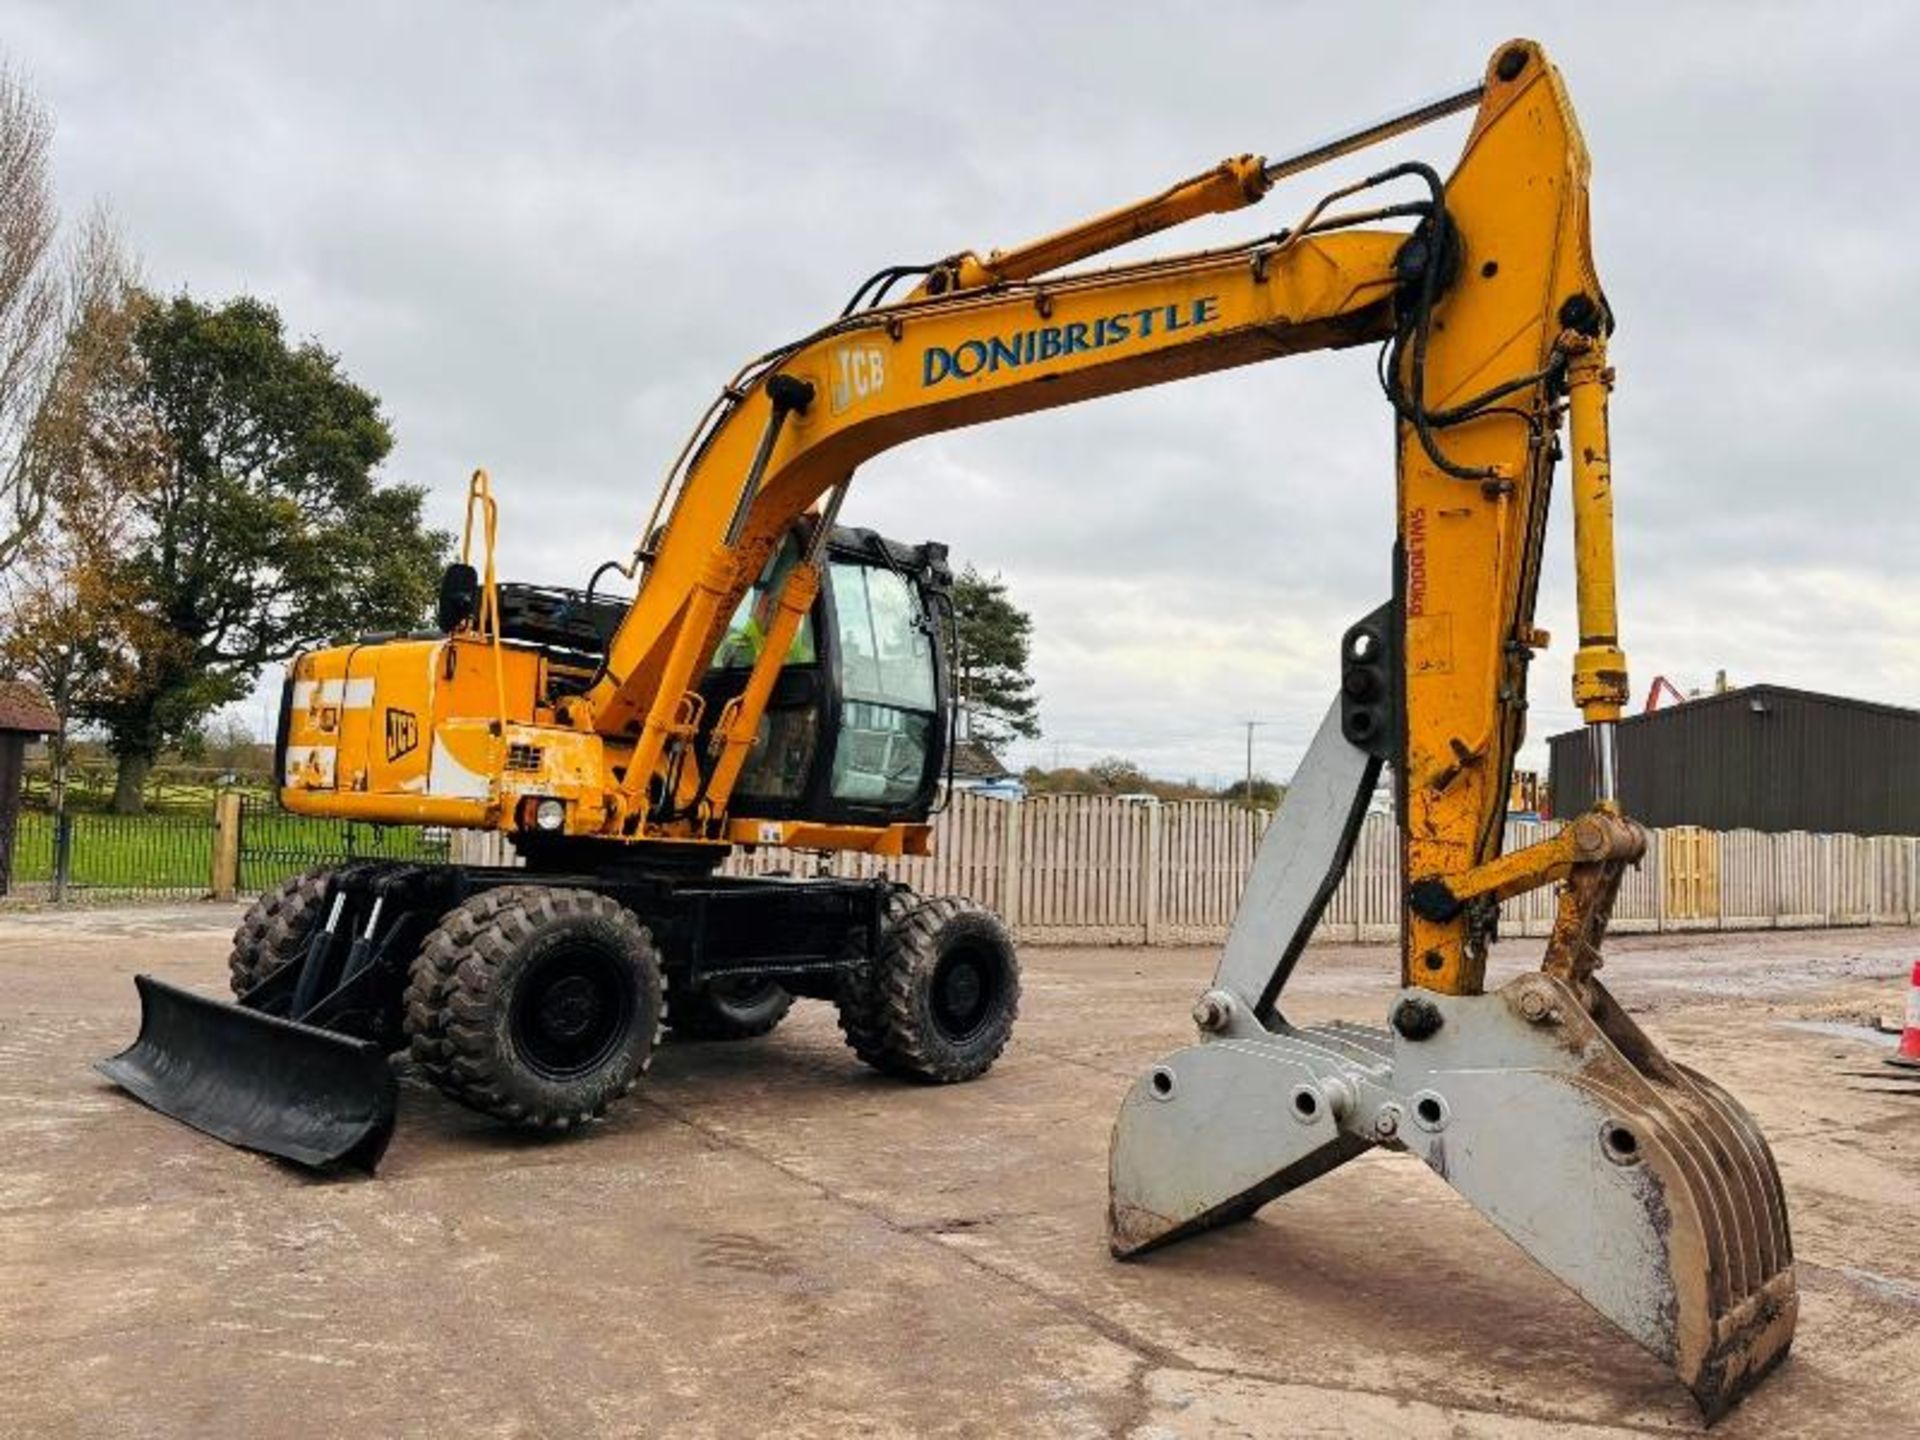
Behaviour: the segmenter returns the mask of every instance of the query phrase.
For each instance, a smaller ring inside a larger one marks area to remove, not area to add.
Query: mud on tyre
[[[961,897],[921,897],[903,889],[887,901],[877,958],[866,968],[843,978],[835,1001],[846,1042],[865,1063],[886,1074],[933,1083],[953,1083],[977,1078],[989,1069],[1005,1047],[1017,1016],[1020,985],[1018,956],[1005,926],[987,909]]]
[[[529,1128],[566,1130],[591,1120],[629,1091],[650,1065],[660,1026],[662,1006],[660,956],[650,934],[633,914],[608,897],[581,890],[539,886],[506,886],[475,895],[446,914],[415,957],[405,1000],[405,1028],[412,1057],[445,1093],[471,1108]]]

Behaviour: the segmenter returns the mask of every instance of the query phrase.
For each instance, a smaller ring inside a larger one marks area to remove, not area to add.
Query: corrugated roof
[[[59,719],[37,687],[25,681],[0,680],[0,732],[27,733],[41,735],[57,733],[60,728]]]
[[[1784,697],[1830,705],[1912,721],[1920,721],[1920,710],[1887,703],[1769,683],[1755,683],[1718,692],[1689,697],[1683,702],[1670,702],[1653,711],[1624,715],[1620,722],[1623,726],[1663,719],[1687,708],[1724,704],[1735,705],[1769,696]]]

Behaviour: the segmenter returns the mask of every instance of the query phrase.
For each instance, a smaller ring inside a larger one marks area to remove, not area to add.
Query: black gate
[[[17,816],[10,881],[3,892],[16,898],[53,901],[199,897],[207,894],[213,879],[215,824],[211,806],[190,812],[127,816],[81,811],[53,814],[28,809]]]
[[[266,891],[290,876],[312,869],[358,859],[386,858],[438,862],[448,858],[450,831],[440,827],[394,826],[300,816],[282,810],[271,797],[248,796],[242,803],[239,845],[239,888],[243,894]]]

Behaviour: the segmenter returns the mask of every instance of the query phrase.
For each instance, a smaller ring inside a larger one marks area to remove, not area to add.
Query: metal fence
[[[208,894],[215,825],[211,805],[201,813],[136,816],[73,812],[56,815],[24,810],[17,818],[9,895],[14,898],[62,901],[194,896]]]
[[[446,860],[450,846],[445,828],[378,825],[300,816],[281,810],[273,799],[248,796],[239,807],[236,885],[245,893],[265,890],[291,875],[319,866],[357,859]]]
[[[223,897],[265,890],[306,869],[362,858],[446,860],[449,840],[445,829],[372,825],[298,816],[280,810],[271,798],[228,791],[191,808],[129,817],[83,810],[52,814],[28,809],[18,814],[7,899],[64,903],[129,899]]]

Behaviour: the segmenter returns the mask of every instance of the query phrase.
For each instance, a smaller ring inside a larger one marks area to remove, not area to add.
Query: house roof
[[[951,755],[951,774],[956,781],[975,781],[1004,779],[1012,774],[982,742],[970,739],[960,739],[955,742]]]
[[[0,680],[0,733],[54,734],[60,730],[60,722],[39,688],[27,682]]]

